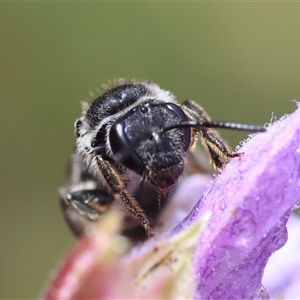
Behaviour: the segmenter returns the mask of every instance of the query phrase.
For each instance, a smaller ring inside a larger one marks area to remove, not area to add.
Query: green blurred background
[[[74,143],[73,122],[81,113],[80,101],[88,97],[90,91],[94,91],[109,79],[121,77],[148,79],[158,83],[164,88],[172,91],[180,101],[189,98],[200,102],[214,119],[260,124],[269,122],[273,113],[278,117],[295,109],[294,99],[300,99],[300,3],[69,3],[0,3],[0,71],[1,136],[0,239],[0,298],[36,298],[50,271],[74,241],[61,216],[58,205],[57,188],[66,182],[66,164]],[[234,148],[246,134],[233,132],[222,132]]]

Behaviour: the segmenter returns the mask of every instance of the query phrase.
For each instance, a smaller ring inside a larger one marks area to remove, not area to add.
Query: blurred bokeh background
[[[0,163],[0,299],[36,298],[51,269],[75,241],[63,221],[58,205],[57,188],[66,182],[66,165],[74,144],[73,127],[74,120],[81,115],[80,101],[87,99],[90,91],[94,92],[109,79],[120,77],[148,79],[173,92],[180,100],[193,99],[201,103],[214,119],[259,124],[270,122],[273,113],[277,118],[296,109],[293,99],[300,99],[300,3],[69,3],[20,3],[0,3],[0,125]],[[233,148],[247,135],[240,133],[223,131],[223,135]]]

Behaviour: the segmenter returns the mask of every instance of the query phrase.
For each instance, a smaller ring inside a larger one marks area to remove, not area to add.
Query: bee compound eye
[[[109,135],[109,140],[111,148],[117,162],[123,164],[124,166],[140,175],[142,175],[145,168],[143,161],[135,149],[134,146],[126,136],[124,123],[121,121],[117,121],[112,125]]]

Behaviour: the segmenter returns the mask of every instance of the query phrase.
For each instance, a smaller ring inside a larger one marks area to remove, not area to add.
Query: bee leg
[[[122,180],[116,169],[107,161],[100,156],[96,156],[96,161],[101,174],[103,178],[110,193],[121,202],[128,213],[133,217],[138,220],[144,228],[147,235],[151,237],[155,235],[154,234],[147,218],[143,211],[134,197],[125,190],[124,182]]]
[[[217,132],[211,129],[204,129],[206,130],[202,130],[202,138],[204,146],[207,148],[211,158],[212,163],[216,169],[223,169],[226,165],[229,162],[230,158],[237,157],[239,157],[243,154],[239,153],[233,153],[232,151],[225,141],[221,138]]]
[[[72,185],[65,187],[59,188],[60,205],[64,216],[66,221],[76,237],[80,236],[84,233],[87,226],[92,225],[93,222],[99,219],[100,216],[106,212],[114,201],[114,197],[103,190],[95,189],[86,189],[93,183],[89,181],[90,182],[82,182],[77,185]]]
[[[86,227],[90,225],[109,209],[115,198],[107,192],[104,186],[100,185],[97,179],[88,173],[87,169],[83,161],[83,156],[74,152],[71,157],[70,170],[69,169],[70,184],[59,189],[59,199],[62,212],[67,223],[75,236],[81,236],[85,231]]]
[[[199,105],[195,102],[191,100],[185,100],[182,104],[183,107],[188,109],[188,111],[193,117],[193,119],[201,121],[211,121],[211,119],[204,109]]]
[[[207,149],[211,159],[211,162],[215,168],[220,169],[224,168],[230,159],[234,157],[239,157],[243,154],[239,153],[234,153],[226,142],[226,141],[222,139],[218,133],[214,130],[210,128],[203,127],[199,127],[194,129],[197,135],[197,132],[201,136],[203,145]],[[206,121],[212,121],[208,115],[202,107],[194,102],[189,100],[185,100],[182,104],[189,118],[193,120],[201,122]]]

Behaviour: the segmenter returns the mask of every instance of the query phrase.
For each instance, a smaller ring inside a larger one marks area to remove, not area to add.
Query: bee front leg
[[[218,169],[223,169],[231,158],[235,157],[239,157],[243,154],[239,153],[234,153],[227,144],[219,135],[217,132],[211,129],[206,129],[206,128],[201,130],[202,138],[203,143],[205,148],[207,148],[210,155],[212,164]]]
[[[202,139],[202,143],[207,150],[211,158],[211,162],[216,169],[220,169],[224,168],[230,159],[234,157],[239,157],[243,154],[239,153],[234,153],[229,146],[225,140],[221,138],[219,134],[214,130],[210,128],[202,127],[197,127],[194,129],[197,135],[197,132]],[[194,102],[189,100],[185,100],[182,104],[186,112],[191,119],[200,122],[207,121],[211,121],[210,117],[202,107]]]
[[[105,160],[100,156],[96,156],[96,161],[100,172],[105,182],[107,187],[112,195],[120,201],[123,205],[126,211],[133,217],[138,220],[139,220],[140,224],[144,227],[145,231],[148,236],[154,236],[152,229],[148,220],[146,216],[135,198],[125,190],[125,185],[117,171],[109,162]]]

